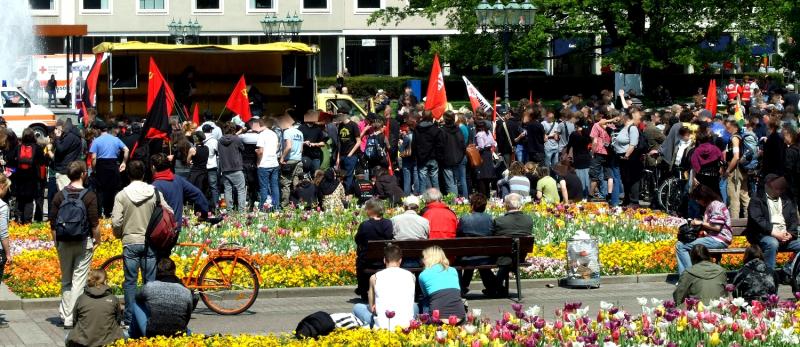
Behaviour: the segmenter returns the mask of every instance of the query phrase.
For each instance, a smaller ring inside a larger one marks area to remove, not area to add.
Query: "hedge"
[[[534,98],[559,99],[564,95],[581,93],[585,96],[596,95],[603,89],[610,89],[614,87],[614,74],[603,74],[605,75],[570,76],[509,77],[510,100],[517,100],[528,97],[529,91],[533,93]],[[673,97],[687,97],[695,94],[698,88],[706,89],[711,78],[716,78],[719,86],[727,82],[728,74],[722,81],[720,75],[646,73],[642,76],[645,95],[660,85],[668,89]],[[409,80],[421,78],[406,76],[397,77],[375,76],[359,76],[346,78],[345,83],[352,95],[359,98],[363,98],[374,95],[378,89],[384,89],[393,99],[402,94],[404,87]],[[471,82],[490,100],[496,90],[498,96],[503,96],[504,80],[502,76],[468,76]],[[445,78],[445,85],[449,100],[467,100],[468,96],[461,75],[452,75]],[[335,77],[318,77],[318,88],[324,88],[335,84]],[[777,84],[783,84],[783,74],[769,74]],[[427,85],[427,79],[422,79],[422,92],[424,95]],[[736,74],[736,79],[741,79],[745,74]],[[748,74],[752,76],[763,76],[760,74]]]

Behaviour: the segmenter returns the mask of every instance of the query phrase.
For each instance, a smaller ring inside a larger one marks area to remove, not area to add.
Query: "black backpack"
[[[638,133],[638,141],[630,158],[632,158],[640,156],[649,153],[649,144],[647,138],[644,133],[634,126],[632,125],[628,127],[628,138],[631,138],[630,134],[631,128],[635,129]]]
[[[295,330],[295,335],[298,339],[309,338],[315,338],[328,335],[336,328],[335,323],[329,314],[323,311],[319,311],[305,317],[299,322],[297,327]]]
[[[56,241],[81,241],[87,238],[90,232],[90,227],[88,219],[87,209],[82,199],[89,190],[84,189],[78,193],[77,198],[73,198],[66,188],[61,191],[64,197],[57,214],[55,224],[55,233]]]

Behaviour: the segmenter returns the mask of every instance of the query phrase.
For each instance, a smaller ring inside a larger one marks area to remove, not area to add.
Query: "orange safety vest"
[[[749,83],[745,83],[742,89],[742,95],[741,97],[742,101],[747,102],[749,102],[751,98],[751,90],[750,85]]]
[[[739,89],[737,84],[733,83],[727,85],[725,89],[727,94],[728,100],[734,101],[737,97],[739,92],[738,89]]]

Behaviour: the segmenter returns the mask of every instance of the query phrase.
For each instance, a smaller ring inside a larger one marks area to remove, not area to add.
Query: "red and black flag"
[[[79,112],[82,113],[82,118],[84,126],[88,127],[90,119],[86,108],[96,108],[96,101],[97,83],[102,65],[109,55],[106,53],[99,53],[95,55],[95,59],[85,80],[85,85],[80,88],[81,91],[80,98]]]
[[[170,141],[169,137],[171,130],[169,122],[169,118],[174,106],[174,95],[158,69],[158,68],[151,57],[148,86],[147,107],[146,119],[143,125],[141,135],[130,153],[135,153],[137,148],[144,142],[154,139]]]

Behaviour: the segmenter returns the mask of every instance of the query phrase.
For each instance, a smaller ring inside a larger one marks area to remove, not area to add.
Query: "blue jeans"
[[[520,144],[516,144],[518,145],[515,145],[515,151],[516,161],[523,163],[527,163],[527,153],[524,146]]]
[[[313,178],[315,172],[320,169],[321,165],[321,159],[313,159],[309,157],[303,157],[301,162],[309,164],[308,165],[308,171],[304,166],[304,172],[309,173],[312,178]]]
[[[459,189],[459,196],[464,197],[468,197],[469,193],[467,182],[467,173],[466,169],[467,165],[467,157],[465,156],[462,160],[458,167],[457,176],[458,185]]]
[[[419,178],[418,171],[415,160],[411,158],[402,158],[402,164],[403,186],[404,191],[405,195],[415,194],[419,194]]]
[[[279,167],[269,168],[265,168],[259,167],[257,170],[259,182],[259,209],[265,209],[264,204],[268,197],[270,197],[272,208],[278,208],[280,205],[280,194],[279,177],[280,171]]]
[[[340,158],[341,163],[341,168],[345,173],[345,190],[349,192],[353,185],[355,169],[358,163],[358,157],[354,155],[355,156],[348,156]]]
[[[559,149],[557,148],[545,148],[545,161],[544,165],[548,167],[548,168],[552,168],[559,163]]]
[[[590,184],[589,174],[589,170],[588,168],[586,169],[576,169],[575,172],[582,184],[583,188],[583,195],[584,197],[588,197],[588,192]]]
[[[445,194],[452,194],[457,197],[458,193],[456,177],[458,169],[458,165],[455,166],[448,166],[443,169],[443,174],[445,182],[446,190]]]
[[[128,333],[128,337],[134,339],[140,338],[146,336],[146,328],[151,314],[146,304],[141,303],[135,300],[132,305],[133,319],[130,324]],[[191,331],[187,328],[186,334],[191,336]]]
[[[686,244],[678,241],[675,246],[677,259],[678,273],[680,275],[686,270],[692,266],[691,258],[689,254],[690,250],[696,245],[700,244],[706,246],[707,249],[722,249],[727,248],[727,245],[711,237],[701,237],[690,243]]]
[[[153,249],[142,244],[131,244],[123,247],[124,280],[123,285],[125,307],[124,320],[127,324],[131,324],[133,314],[132,309],[137,291],[137,281],[140,269],[142,274],[143,284],[155,280],[156,271],[156,255]]]
[[[611,201],[608,203],[612,206],[619,206],[620,202],[619,198],[622,191],[622,183],[620,169],[619,165],[615,162],[611,167],[611,171],[613,182],[613,189],[611,195]]]
[[[358,318],[364,323],[364,327],[372,328],[374,324],[374,316],[370,309],[369,304],[361,303],[356,303],[353,308],[353,314]]]
[[[800,252],[800,240],[796,239],[782,245],[778,240],[771,236],[761,236],[761,238],[757,241],[763,252],[764,256],[764,260],[767,266],[771,270],[775,269],[776,262],[776,255],[779,250],[790,250],[794,252]],[[787,274],[791,274],[793,262],[797,259],[795,258],[784,266],[783,271]]]
[[[728,186],[727,178],[721,177],[720,180],[719,186],[720,188],[722,201],[723,201],[727,206],[728,202],[727,186]]]
[[[424,191],[432,187],[439,189],[438,170],[439,169],[437,161],[432,159],[421,165],[420,166],[418,162],[418,167],[420,182],[420,190]]]

